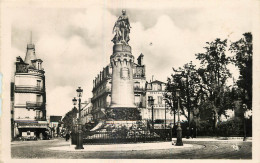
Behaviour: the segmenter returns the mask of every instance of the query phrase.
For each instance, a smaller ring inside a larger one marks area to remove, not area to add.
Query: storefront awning
[[[30,121],[32,122],[28,121],[16,121],[18,129],[19,128],[47,128],[48,126],[48,124],[46,123],[38,123],[38,121]]]

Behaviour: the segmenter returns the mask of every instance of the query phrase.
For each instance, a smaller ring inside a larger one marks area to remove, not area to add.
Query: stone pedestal
[[[110,58],[110,60],[112,67],[112,93],[110,109],[111,113],[111,117],[110,118],[117,120],[136,120],[140,119],[137,108],[134,102],[134,94],[133,75],[133,71],[134,57],[131,53],[131,48],[129,45],[125,44],[115,44],[113,47],[113,53]]]
[[[134,103],[134,98],[133,77],[133,71],[134,57],[131,53],[131,48],[129,45],[123,44],[115,44],[113,47],[113,53],[110,58],[110,60],[112,67],[112,96],[110,108],[136,108],[135,104]]]

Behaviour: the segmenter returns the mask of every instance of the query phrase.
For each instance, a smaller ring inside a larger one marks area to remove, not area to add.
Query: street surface
[[[128,146],[129,150],[126,149],[121,151],[119,150],[113,150],[117,145],[105,145],[111,148],[112,150],[103,150],[102,145],[100,145],[100,149],[97,145],[84,145],[85,150],[81,151],[77,151],[72,147],[65,140],[61,138],[51,140],[25,141],[16,141],[11,143],[11,158],[43,158],[47,159],[51,158],[66,159],[97,159],[95,158],[104,159],[252,159],[252,142],[248,141],[244,142],[240,140],[220,140],[216,141],[208,139],[188,139],[183,139],[184,147],[172,147],[165,142],[156,142],[152,144],[153,148],[149,149],[145,149],[148,145],[141,143],[126,145],[122,144],[121,146]],[[166,145],[171,148],[163,149],[157,149],[153,146],[159,146],[162,145]],[[133,150],[129,147],[132,147],[135,146],[138,148],[145,147],[145,148],[137,150]],[[98,147],[101,151],[95,151],[94,148]],[[52,150],[56,148],[61,150]]]

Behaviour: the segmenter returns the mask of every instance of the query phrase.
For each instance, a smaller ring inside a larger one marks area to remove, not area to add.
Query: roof
[[[50,116],[50,122],[60,122],[62,118],[62,116]]]
[[[37,61],[42,62],[44,62],[40,59],[34,59],[36,60],[31,60],[32,63],[33,61],[33,63]]]
[[[154,81],[153,81],[147,84],[154,83],[164,84],[166,83],[156,80]]]

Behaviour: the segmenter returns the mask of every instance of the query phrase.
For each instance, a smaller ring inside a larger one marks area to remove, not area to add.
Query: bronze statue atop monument
[[[129,37],[130,29],[131,28],[129,20],[127,15],[126,14],[126,10],[122,10],[122,14],[115,23],[113,30],[113,33],[115,33],[115,35],[113,39],[111,41],[115,44],[119,43],[128,44],[128,43],[130,39]]]

